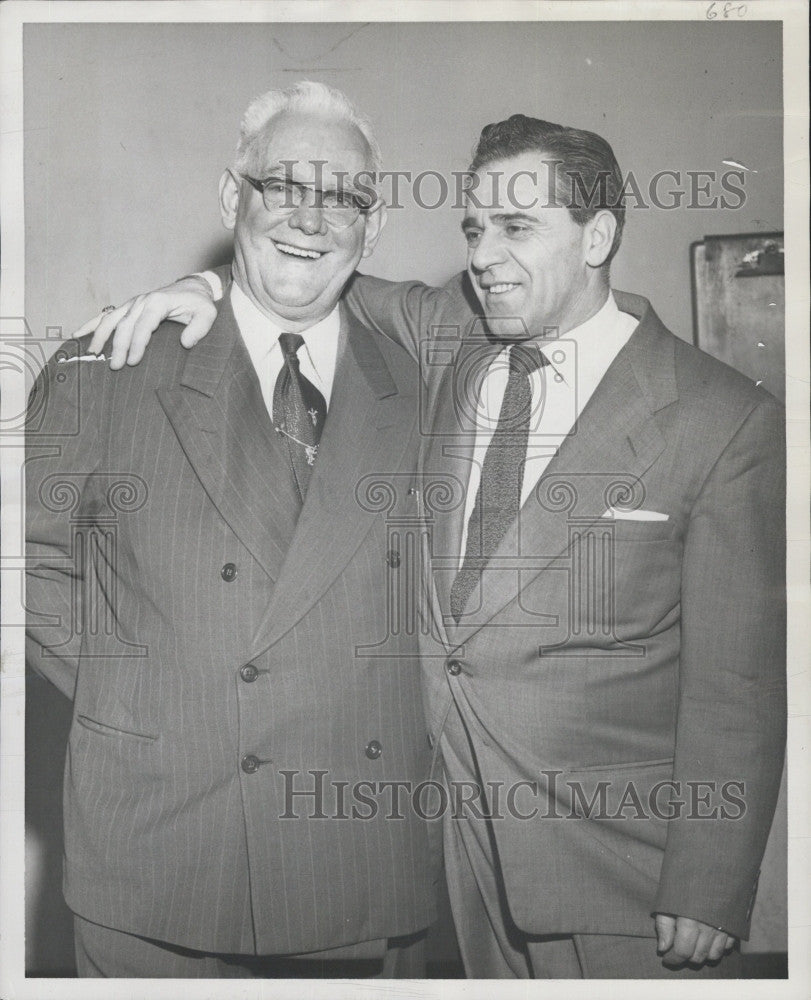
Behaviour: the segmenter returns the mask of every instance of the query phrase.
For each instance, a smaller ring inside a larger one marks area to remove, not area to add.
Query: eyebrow
[[[312,190],[319,190],[322,194],[331,193],[342,193],[359,197],[365,194],[353,185],[345,183],[320,189],[316,189],[313,181],[302,181],[292,178],[283,171],[279,169],[272,169],[261,178],[263,181],[273,180],[277,180],[296,187],[305,188]]]
[[[263,175],[263,180],[279,180],[292,185],[303,187],[312,186],[311,182],[306,182],[296,180],[286,172],[279,169],[272,169]]]
[[[489,219],[497,224],[507,224],[511,222],[520,221],[537,224],[539,220],[533,216],[522,212],[514,213],[500,213],[490,216]],[[466,217],[461,224],[462,231],[472,228],[481,228],[472,217]]]

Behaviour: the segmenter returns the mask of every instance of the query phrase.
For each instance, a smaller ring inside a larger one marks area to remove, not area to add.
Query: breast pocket
[[[617,521],[604,540],[605,562],[604,588],[608,595],[607,605],[611,610],[616,637],[622,639],[644,637],[658,632],[677,620],[680,605],[682,544],[677,525],[671,521]]]
[[[572,528],[566,550],[537,575],[522,574],[518,600],[524,617],[522,623],[537,625],[545,656],[559,646],[609,648],[617,642],[650,635],[677,613],[680,591],[682,545],[679,524],[674,520],[639,521],[601,518]]]
[[[674,521],[669,518],[665,520],[658,520],[644,521],[617,519],[604,519],[608,522],[606,532],[607,537],[612,538],[618,543],[627,542],[648,542],[669,540],[676,537],[676,526]]]

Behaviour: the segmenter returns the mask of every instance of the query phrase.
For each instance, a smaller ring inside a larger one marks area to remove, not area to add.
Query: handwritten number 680
[[[747,7],[745,3],[741,3],[725,2],[720,9],[717,0],[713,0],[707,9],[706,14],[706,19],[711,20],[715,19],[720,15],[724,20],[734,16],[741,18],[745,16],[747,12]]]

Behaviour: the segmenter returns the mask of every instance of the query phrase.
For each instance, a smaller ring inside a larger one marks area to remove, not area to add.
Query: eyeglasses
[[[367,213],[373,206],[376,199],[348,190],[320,190],[309,185],[274,177],[260,180],[241,173],[241,177],[262,194],[264,205],[269,213],[279,215],[290,214],[305,203],[305,197],[309,191],[313,197],[311,207],[321,210],[325,223],[334,228],[345,228],[353,224],[361,213]]]

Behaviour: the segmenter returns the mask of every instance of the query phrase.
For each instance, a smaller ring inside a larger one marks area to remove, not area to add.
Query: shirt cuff
[[[201,279],[207,283],[211,291],[214,302],[220,301],[223,297],[223,288],[221,280],[219,276],[215,271],[208,271],[201,272],[194,272],[191,276]]]

